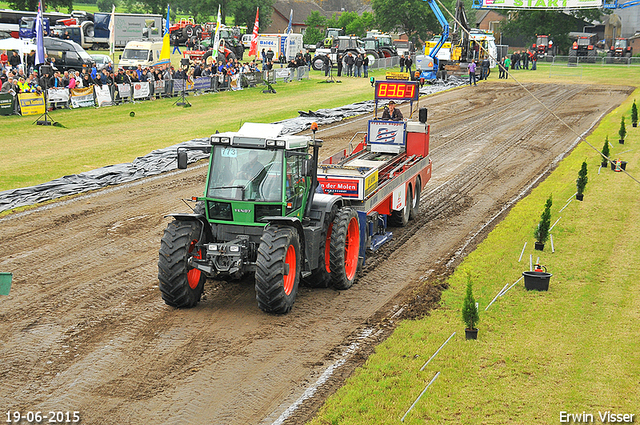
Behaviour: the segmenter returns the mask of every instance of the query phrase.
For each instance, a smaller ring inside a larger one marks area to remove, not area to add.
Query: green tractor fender
[[[197,206],[194,213],[174,213],[163,216],[166,218],[171,217],[178,221],[199,221],[202,225],[202,233],[200,236],[199,240],[204,241],[212,241],[213,239],[211,225],[207,220],[205,215],[196,211],[198,211]]]

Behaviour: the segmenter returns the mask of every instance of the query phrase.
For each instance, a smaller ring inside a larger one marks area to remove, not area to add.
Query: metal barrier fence
[[[633,57],[629,58],[625,57],[620,58],[610,57],[598,57],[590,58],[582,56],[574,57],[576,56],[546,56],[548,57],[539,59],[539,63],[549,62],[553,65],[562,64],[571,66],[576,65],[588,64],[601,66],[606,65],[633,66],[640,66],[640,57]]]

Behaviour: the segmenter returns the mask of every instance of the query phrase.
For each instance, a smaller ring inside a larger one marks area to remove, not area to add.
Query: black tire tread
[[[338,211],[334,220],[330,242],[330,264],[331,274],[330,272],[332,286],[336,289],[341,290],[349,289],[357,278],[358,272],[355,273],[353,279],[349,280],[346,275],[345,266],[345,253],[348,225],[352,217],[357,218],[357,212],[350,208],[343,208]]]
[[[284,314],[290,311],[297,293],[300,278],[301,256],[298,235],[294,229],[284,226],[271,225],[266,227],[260,241],[256,263],[255,281],[256,297],[259,308],[268,313]],[[284,291],[283,282],[284,277],[283,273],[286,253],[291,242],[296,244],[297,274],[292,291],[288,296]]]
[[[161,241],[161,245],[159,253],[158,270],[159,287],[163,299],[167,305],[178,308],[191,308],[199,303],[206,278],[203,273],[200,282],[196,289],[191,289],[187,280],[187,273],[189,269],[187,263],[189,246],[191,241],[199,237],[202,224],[195,221],[181,221],[175,220],[167,225]]]

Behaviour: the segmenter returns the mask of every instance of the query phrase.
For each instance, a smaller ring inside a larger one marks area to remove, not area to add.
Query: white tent
[[[37,47],[31,40],[25,40],[13,38],[9,38],[0,40],[0,50],[6,50],[8,51],[13,50],[17,50],[22,59],[23,64],[26,63],[26,57],[32,50],[35,51]]]

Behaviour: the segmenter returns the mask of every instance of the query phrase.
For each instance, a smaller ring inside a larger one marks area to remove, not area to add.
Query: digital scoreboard
[[[419,94],[419,89],[418,82],[394,80],[396,81],[386,80],[388,81],[376,81],[375,86],[375,99],[400,100],[418,100]]]

